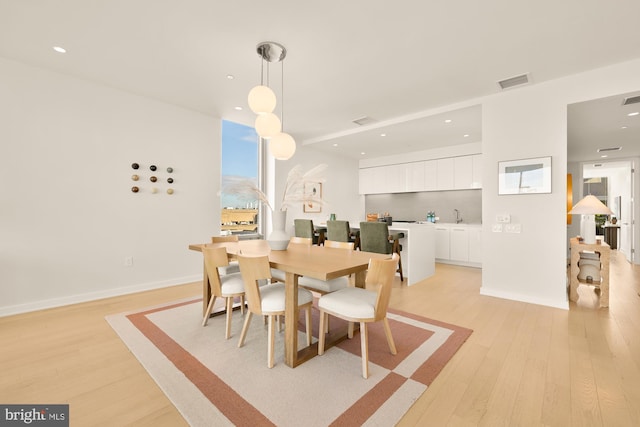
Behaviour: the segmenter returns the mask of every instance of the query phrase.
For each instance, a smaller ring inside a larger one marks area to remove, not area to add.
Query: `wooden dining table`
[[[287,249],[282,251],[271,250],[266,240],[243,240],[245,241],[198,244],[190,244],[189,249],[202,252],[203,247],[226,247],[229,259],[237,259],[237,255],[248,256],[268,256],[271,267],[285,272],[285,364],[294,367],[317,355],[317,342],[308,347],[298,350],[298,329],[297,325],[299,316],[298,301],[298,279],[302,276],[310,277],[322,280],[328,280],[347,275],[353,274],[355,286],[364,287],[367,267],[371,258],[386,259],[388,255],[326,247],[321,246],[290,243]],[[330,347],[346,338],[346,327],[342,330],[332,331],[327,338],[326,346]],[[206,268],[203,277],[203,312],[210,297],[210,289]]]

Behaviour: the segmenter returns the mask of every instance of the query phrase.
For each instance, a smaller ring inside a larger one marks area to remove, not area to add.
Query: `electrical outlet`
[[[505,227],[505,231],[508,233],[521,233],[521,224],[507,224]]]
[[[133,264],[133,257],[125,257],[124,262],[124,266],[127,267],[131,267]]]
[[[492,232],[502,232],[503,230],[503,225],[501,224],[493,224],[492,227]]]

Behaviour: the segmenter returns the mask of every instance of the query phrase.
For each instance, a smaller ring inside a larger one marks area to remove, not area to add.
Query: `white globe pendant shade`
[[[295,141],[292,136],[286,133],[279,133],[270,140],[269,147],[270,153],[278,160],[287,160],[292,157],[296,150],[296,145]]]
[[[268,113],[272,113],[276,106],[276,96],[272,89],[263,85],[258,85],[251,89],[248,95],[248,105],[253,112],[257,114]]]
[[[269,139],[277,135],[281,130],[281,121],[275,114],[271,113],[267,113],[263,114],[259,114],[255,121],[255,128],[258,135],[265,139]]]

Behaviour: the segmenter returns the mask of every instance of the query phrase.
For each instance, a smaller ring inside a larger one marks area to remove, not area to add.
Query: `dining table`
[[[298,298],[298,278],[304,276],[322,280],[329,280],[343,276],[354,275],[354,286],[365,288],[366,273],[370,258],[387,259],[389,255],[296,243],[289,243],[287,250],[272,250],[266,240],[242,240],[234,242],[190,244],[188,249],[201,252],[206,247],[225,247],[230,260],[235,260],[239,256],[267,256],[271,267],[285,272],[285,364],[293,368],[317,355],[317,341],[308,347],[298,349],[298,321],[299,317]],[[345,339],[347,335],[347,327],[331,331],[327,337],[326,348],[330,347]],[[203,314],[211,294],[207,272],[205,267],[203,278]]]

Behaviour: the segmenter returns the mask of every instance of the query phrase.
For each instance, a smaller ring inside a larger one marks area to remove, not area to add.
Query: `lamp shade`
[[[248,105],[253,112],[257,114],[268,113],[272,113],[276,106],[276,96],[272,89],[267,86],[259,85],[251,89],[248,95]]]
[[[292,157],[296,150],[296,145],[295,141],[292,136],[286,133],[280,132],[270,140],[269,149],[271,154],[278,160],[287,160]]]
[[[257,133],[263,138],[267,139],[271,138],[275,136],[281,132],[281,121],[275,114],[271,113],[266,113],[264,114],[259,114],[255,121],[255,128]]]
[[[587,195],[574,206],[568,214],[596,214],[613,215],[612,211],[598,199],[592,195]]]

